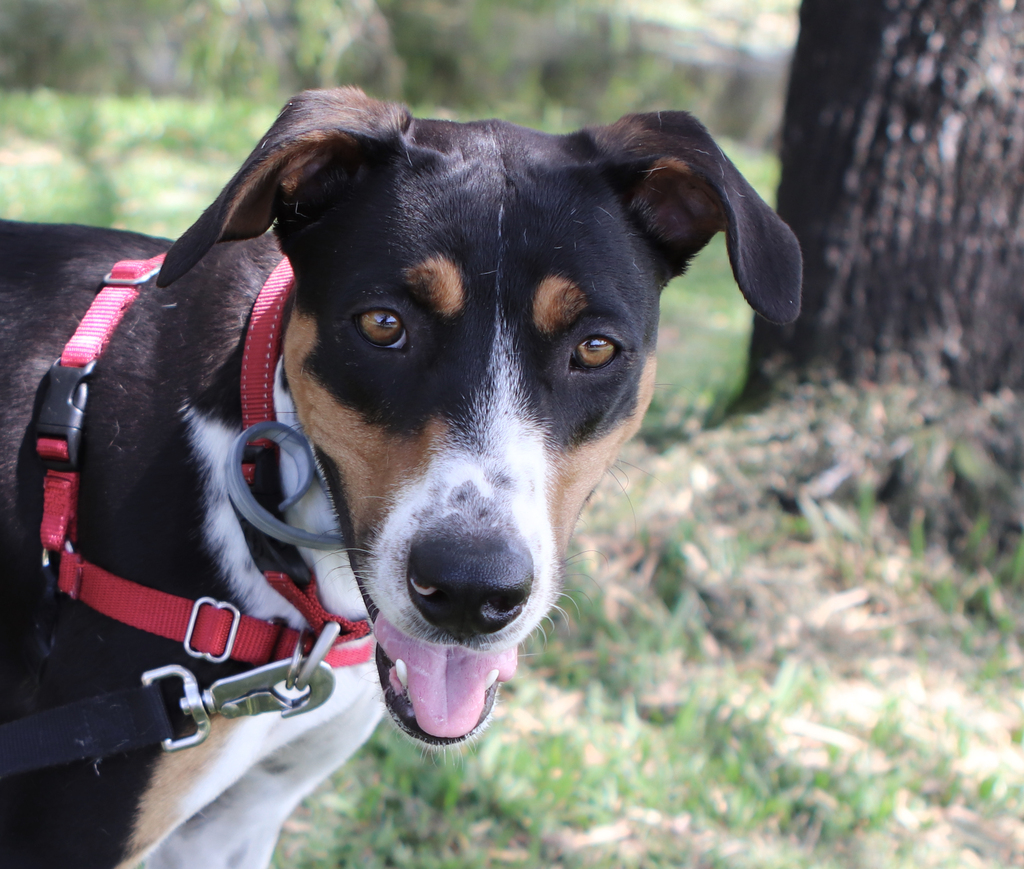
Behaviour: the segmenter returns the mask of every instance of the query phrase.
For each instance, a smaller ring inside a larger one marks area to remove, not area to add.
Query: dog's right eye
[[[398,349],[404,346],[406,339],[405,327],[400,317],[392,311],[385,309],[374,309],[358,315],[355,319],[357,327],[362,335],[367,341],[375,346],[385,348]]]
[[[615,358],[619,349],[617,345],[609,339],[599,335],[593,335],[578,344],[573,353],[571,361],[571,365],[576,368],[593,370],[605,367]]]

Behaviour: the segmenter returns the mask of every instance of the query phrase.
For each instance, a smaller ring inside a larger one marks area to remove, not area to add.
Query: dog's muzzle
[[[520,615],[533,585],[533,560],[524,542],[514,536],[432,536],[416,539],[410,548],[406,583],[408,595],[425,622],[456,641],[451,644],[432,643],[406,634],[380,614],[375,621],[378,672],[390,713],[406,732],[426,742],[443,745],[461,741],[473,733],[486,719],[494,703],[499,683],[509,680],[515,674],[518,653],[516,646],[498,652],[474,650],[460,644],[501,631]]]

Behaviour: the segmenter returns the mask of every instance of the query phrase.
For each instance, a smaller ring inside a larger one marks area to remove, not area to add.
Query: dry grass
[[[858,389],[822,379],[814,384],[785,381],[770,405],[660,452],[637,442],[592,500],[578,534],[564,611],[537,642],[499,711],[497,723],[476,748],[457,759],[427,760],[387,730],[305,810],[316,821],[282,843],[280,865],[448,866],[806,866],[873,867],[1012,866],[1024,862],[1024,715],[1018,631],[1020,557],[1010,517],[1018,485],[997,485],[976,469],[1015,438],[1018,401],[1008,393],[976,403],[922,384]],[[976,459],[968,469],[958,452]]]

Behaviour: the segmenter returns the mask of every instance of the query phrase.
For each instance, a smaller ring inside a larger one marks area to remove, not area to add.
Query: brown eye
[[[573,352],[572,361],[576,367],[588,369],[598,369],[610,363],[617,353],[618,348],[612,341],[601,336],[592,336],[579,343]]]
[[[356,323],[359,330],[365,339],[375,346],[397,349],[405,345],[406,334],[404,326],[398,315],[391,311],[384,309],[374,309],[361,314],[356,317]]]

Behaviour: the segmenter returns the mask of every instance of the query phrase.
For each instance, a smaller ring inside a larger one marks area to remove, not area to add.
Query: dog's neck
[[[189,408],[186,413],[192,448],[201,469],[204,485],[204,542],[214,557],[227,585],[247,614],[264,619],[283,619],[293,628],[305,627],[302,615],[271,588],[253,562],[228,494],[227,479],[227,458],[238,431],[220,420]],[[346,552],[300,549],[303,558],[316,577],[321,601],[328,611],[354,620],[366,617],[366,610]],[[337,531],[335,512],[323,487],[317,479],[303,497],[285,512],[285,520],[293,526],[317,533]],[[294,403],[285,384],[279,364],[275,379],[274,396],[276,420],[300,429]],[[288,497],[298,489],[296,468],[283,454],[280,470],[283,494]]]

